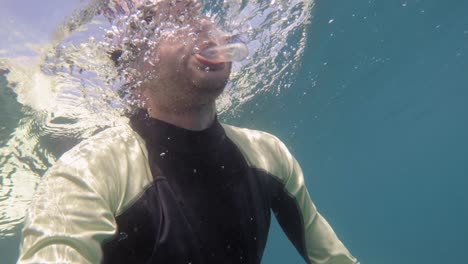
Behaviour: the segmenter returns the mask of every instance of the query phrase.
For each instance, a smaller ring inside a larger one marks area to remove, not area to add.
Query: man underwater
[[[143,27],[146,31],[122,39],[125,50],[112,54],[120,70],[133,88],[132,94],[142,102],[130,117],[130,123],[110,128],[84,141],[63,155],[42,179],[25,220],[19,263],[111,263],[232,264],[236,263],[259,264],[266,244],[272,210],[288,237],[307,263],[348,264],[357,262],[337,237],[328,223],[317,211],[307,191],[300,166],[281,141],[268,133],[221,124],[216,116],[216,100],[227,84],[231,69],[231,62],[217,62],[199,55],[208,48],[226,44],[228,39],[209,18],[200,15],[200,5],[193,1],[161,1],[145,4],[139,10],[128,24],[129,28],[139,31]],[[157,42],[135,40],[147,39],[145,34],[154,34],[165,25],[172,30],[162,30]]]

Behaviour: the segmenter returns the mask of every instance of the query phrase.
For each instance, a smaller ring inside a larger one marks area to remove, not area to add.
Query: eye
[[[150,16],[148,16],[143,19],[149,24],[152,20],[153,18]]]
[[[155,16],[151,14],[146,16],[145,15],[144,19],[148,24],[152,22],[154,17]]]
[[[152,22],[153,21],[155,16],[156,16],[156,12],[154,10],[150,9],[151,10],[144,10],[147,11],[143,13],[143,18],[148,24]]]

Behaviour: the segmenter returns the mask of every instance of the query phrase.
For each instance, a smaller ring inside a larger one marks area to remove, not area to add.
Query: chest
[[[205,156],[163,155],[153,160],[151,166],[155,183],[123,214],[117,218],[118,235],[103,247],[106,262],[111,263],[203,263],[259,263],[266,242],[270,221],[270,196],[267,182],[254,170],[250,168],[238,152],[227,156],[218,154]]]

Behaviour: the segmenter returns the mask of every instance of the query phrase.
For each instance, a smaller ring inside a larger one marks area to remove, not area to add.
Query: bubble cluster
[[[140,76],[140,72],[136,66],[138,61],[149,63],[155,58],[155,54],[149,53],[158,45],[158,40],[186,27],[193,20],[199,19],[200,13],[211,18],[218,27],[234,36],[247,44],[250,53],[248,59],[234,65],[227,91],[218,99],[218,108],[221,113],[233,113],[248,101],[262,93],[280,93],[285,89],[289,88],[300,65],[300,60],[304,50],[306,39],[306,30],[310,17],[310,13],[313,5],[313,1],[251,1],[247,2],[239,1],[175,1],[168,1],[150,2],[137,8],[135,12],[131,12],[114,20],[112,28],[106,34],[110,43],[109,48],[114,57],[118,57],[118,66],[122,76],[129,83],[128,88],[134,88],[146,78],[157,78],[157,69],[153,72]]]
[[[119,71],[123,77],[133,88],[146,79],[144,78],[154,78],[157,73],[156,69],[149,73],[147,71],[143,77],[138,66],[141,62],[152,64],[155,56],[154,51],[157,46],[160,39],[179,30],[189,29],[189,25],[200,16],[200,12],[201,4],[196,1],[163,1],[155,2],[149,1],[142,5],[137,7],[135,12],[117,18],[112,21],[112,27],[106,34],[109,51]]]

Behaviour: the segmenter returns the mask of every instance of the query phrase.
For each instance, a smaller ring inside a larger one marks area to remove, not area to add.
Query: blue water
[[[329,1],[317,1],[302,70],[291,90],[276,99],[269,99],[265,110],[254,115],[248,124],[277,132],[292,148],[302,165],[309,189],[319,209],[327,218],[350,250],[364,263],[392,264],[467,263],[465,250],[468,242],[468,132],[468,1]],[[287,260],[296,254],[274,228],[264,263],[301,263],[299,259]]]
[[[310,193],[319,210],[328,220],[344,243],[362,263],[398,264],[467,263],[465,252],[468,239],[468,129],[468,1],[415,0],[411,1],[342,1],[316,1],[313,20],[308,30],[308,41],[301,69],[293,86],[279,95],[258,98],[246,105],[240,119],[228,120],[234,124],[269,131],[279,136],[290,148],[302,166]],[[263,263],[304,263],[274,221]],[[18,237],[0,239],[0,263],[13,263],[17,255]]]

